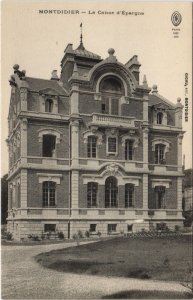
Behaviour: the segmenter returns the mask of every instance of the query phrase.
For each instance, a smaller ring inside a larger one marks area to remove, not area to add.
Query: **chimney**
[[[58,82],[59,78],[57,74],[57,70],[53,70],[51,76],[51,80],[57,80]]]

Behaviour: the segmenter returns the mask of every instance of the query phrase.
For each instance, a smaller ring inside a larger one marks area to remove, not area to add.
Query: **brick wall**
[[[166,153],[166,164],[171,165],[177,165],[177,150],[178,144],[177,135],[176,137],[175,133],[163,133],[165,132],[159,133],[155,132],[157,133],[150,132],[149,137],[149,150],[148,148],[149,154],[149,162],[150,164],[154,164],[155,162],[154,154],[155,154],[153,150],[152,152],[152,142],[154,138],[162,138],[168,140],[170,143],[170,148],[169,152]]]
[[[137,119],[142,120],[143,118],[143,103],[142,101],[132,100],[130,98],[129,103],[130,104],[122,104],[121,111],[121,115],[124,116],[135,117]]]
[[[31,121],[28,125],[28,134],[27,140],[28,156],[42,156],[42,144],[43,143],[39,142],[38,135],[38,130],[48,128],[55,129],[61,132],[62,132],[62,138],[59,144],[56,145],[56,157],[59,158],[69,158],[69,129],[68,124],[59,125],[52,122],[52,126],[50,126],[50,123],[39,123],[35,123]]]
[[[28,207],[42,207],[42,183],[39,183],[39,180],[37,175],[37,171],[33,170],[28,170],[28,185],[27,189],[28,195]],[[68,172],[64,172],[62,173],[63,177],[60,180],[60,184],[56,184],[56,199],[57,207],[60,208],[68,208],[69,206],[69,176]],[[54,174],[54,173],[58,174],[58,172],[51,171],[53,172],[50,173]],[[45,171],[41,171],[41,173],[48,173]]]
[[[79,112],[82,113],[88,114],[95,113],[101,113],[101,101],[94,100],[94,95],[92,94],[84,94],[80,93],[79,96]]]

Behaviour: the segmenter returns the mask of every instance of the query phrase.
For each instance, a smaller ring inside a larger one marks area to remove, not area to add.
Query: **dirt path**
[[[155,290],[169,292],[178,292],[184,299],[184,293],[191,291],[177,282],[166,282],[147,280],[149,281],[140,280],[136,279],[118,278],[80,275],[69,273],[62,273],[49,269],[41,267],[42,266],[34,261],[34,256],[42,252],[46,252],[55,249],[59,249],[73,246],[76,244],[74,243],[33,246],[2,246],[2,298],[5,299],[101,299],[117,293],[121,293],[124,291],[140,290],[145,292]]]

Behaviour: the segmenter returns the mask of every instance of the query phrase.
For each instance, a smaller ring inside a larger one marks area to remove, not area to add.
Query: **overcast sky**
[[[126,63],[135,53],[142,64],[140,78],[142,82],[145,73],[150,87],[154,84],[158,85],[159,93],[175,104],[177,97],[181,97],[183,105],[185,100],[185,72],[189,77],[188,93],[189,103],[189,121],[185,123],[183,115],[183,127],[186,132],[183,141],[183,152],[186,156],[186,169],[191,167],[191,109],[191,61],[192,57],[191,48],[191,3],[152,3],[106,2],[106,4],[90,2],[78,3],[62,1],[14,1],[4,1],[3,5],[2,16],[2,96],[1,100],[2,110],[2,175],[8,171],[8,155],[5,140],[7,136],[7,119],[11,88],[8,81],[10,76],[13,72],[12,66],[16,63],[20,65],[20,69],[26,69],[26,76],[50,79],[52,70],[57,69],[60,75],[60,62],[63,56],[66,45],[72,42],[75,49],[79,44],[80,34],[80,23],[83,22],[83,41],[86,49],[98,54],[103,58],[107,57],[109,48],[114,48],[116,57],[120,62]],[[80,14],[38,14],[41,9],[48,10],[78,10]],[[182,16],[182,23],[175,28],[171,22],[171,16],[174,11],[179,11]],[[124,15],[121,11],[145,13],[143,15]],[[174,38],[174,29],[179,29],[179,38]],[[113,12],[115,14],[99,14],[98,11]],[[88,10],[96,12],[89,15]]]

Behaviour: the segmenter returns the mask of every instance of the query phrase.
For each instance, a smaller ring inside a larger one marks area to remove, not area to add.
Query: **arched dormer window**
[[[45,112],[49,112],[49,113],[53,112],[53,100],[51,99],[46,99],[45,102]]]
[[[163,113],[162,112],[158,112],[157,115],[157,124],[162,124],[163,122]]]
[[[119,115],[120,111],[120,100],[121,96],[125,95],[125,90],[122,82],[118,77],[111,75],[104,77],[101,81],[99,87],[99,91],[101,94],[101,113],[105,114],[118,115]]]

